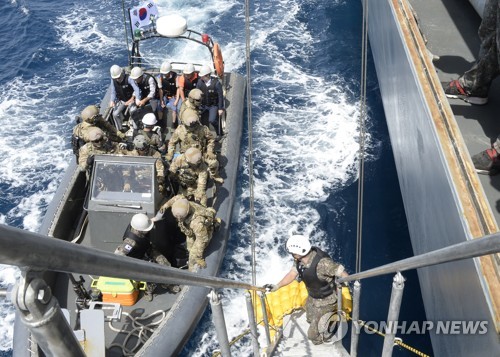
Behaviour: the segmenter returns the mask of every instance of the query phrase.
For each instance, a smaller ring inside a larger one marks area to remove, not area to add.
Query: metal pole
[[[216,331],[217,336],[221,351],[221,355],[224,357],[230,357],[231,355],[229,342],[225,320],[222,305],[219,296],[213,289],[208,296],[212,310],[213,321]]]
[[[361,328],[359,322],[359,308],[361,289],[361,285],[359,281],[355,281],[353,287],[353,303],[352,318],[351,334],[350,357],[357,357],[357,349],[359,337],[360,330]]]
[[[376,276],[404,271],[443,263],[486,255],[500,252],[500,232],[494,234],[474,239],[433,251],[385,265],[359,273],[353,274],[347,277],[339,278],[336,281],[340,283],[348,281],[353,281]]]
[[[387,329],[384,340],[382,355],[384,357],[388,357],[392,356],[392,352],[394,344],[395,334],[396,334],[399,314],[403,292],[405,279],[399,272],[393,277],[393,282],[390,303],[388,315],[387,320]]]
[[[85,354],[72,329],[65,318],[56,298],[52,295],[50,287],[44,281],[35,274],[29,271],[24,271],[21,280],[15,288],[12,294],[12,300],[18,311],[21,320],[30,331],[35,340],[46,356],[62,356],[85,357]]]
[[[261,292],[259,294],[261,302],[261,305],[264,323],[265,330],[266,334],[267,346],[271,346],[271,341],[269,325],[266,307],[265,293]]]
[[[257,328],[253,306],[250,292],[247,292],[246,297],[247,309],[249,321],[249,324],[251,335],[253,351],[253,355],[256,356],[260,356],[259,345],[258,337]]]
[[[342,286],[339,284],[337,284],[337,312],[339,320],[338,321],[338,327],[337,336],[341,339],[343,335],[342,328],[342,318],[343,314],[342,307]]]
[[[172,284],[202,286],[214,288],[232,288],[265,291],[263,288],[233,280],[207,276],[202,275],[137,259],[122,256],[58,239],[0,224],[0,263],[22,267],[27,266],[37,270],[45,270],[70,273],[75,273],[99,276],[104,276],[153,282],[161,284]],[[36,246],[36,250],[31,249]],[[26,254],[27,250],[31,254]]]

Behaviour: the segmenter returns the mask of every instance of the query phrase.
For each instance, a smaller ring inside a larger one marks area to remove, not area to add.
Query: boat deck
[[[479,52],[480,41],[477,33],[481,18],[468,0],[445,0],[439,1],[409,0],[418,16],[419,25],[427,40],[427,48],[435,55],[441,58],[434,63],[440,81],[445,85],[450,81],[457,78],[472,66]],[[449,99],[449,103],[452,109],[468,150],[471,156],[488,148],[500,133],[500,81],[494,81],[490,89],[488,104],[483,106],[472,105],[459,99]],[[496,221],[500,223],[500,176],[478,175]]]

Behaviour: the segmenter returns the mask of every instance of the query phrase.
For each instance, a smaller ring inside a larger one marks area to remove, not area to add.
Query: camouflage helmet
[[[133,143],[136,150],[146,150],[149,146],[149,144],[144,135],[138,135],[134,138]]]
[[[172,208],[172,213],[174,217],[180,220],[184,219],[188,214],[189,212],[190,207],[189,202],[186,198],[181,198],[179,199],[173,203]]]
[[[202,158],[202,154],[200,150],[198,148],[192,147],[188,149],[187,149],[184,155],[185,155],[186,160],[189,164],[196,165],[200,163]]]
[[[104,138],[104,133],[100,128],[96,127],[90,127],[88,131],[88,137],[91,142],[97,142]]]
[[[99,113],[99,109],[97,106],[93,105],[89,105],[82,111],[80,117],[81,115],[82,120],[86,122],[93,123],[95,118]]]
[[[139,231],[146,232],[150,231],[153,227],[154,226],[154,222],[148,218],[146,214],[140,213],[134,215],[131,220],[131,227]]]
[[[131,69],[130,78],[134,80],[135,80],[142,76],[144,72],[143,73],[143,69],[140,67],[135,67]]]
[[[200,89],[196,88],[193,88],[189,93],[188,98],[195,101],[201,101],[203,94],[203,93]]]
[[[187,118],[184,118],[183,122],[186,127],[191,128],[195,126],[198,121],[199,120],[197,115],[195,114],[197,113],[188,113],[186,117]]]

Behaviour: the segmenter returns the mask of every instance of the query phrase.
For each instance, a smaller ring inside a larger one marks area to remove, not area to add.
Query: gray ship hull
[[[421,254],[498,231],[496,221],[480,181],[474,170],[462,132],[455,119],[410,8],[406,2],[386,0],[369,1],[369,38],[374,60],[392,145],[413,248],[415,255]],[[435,328],[430,330],[434,353],[438,356],[500,356],[500,346],[497,332],[498,322],[498,285],[497,266],[492,256],[479,259],[462,261],[419,269],[418,274],[428,321],[486,321],[488,325],[486,334],[467,334],[439,333]],[[425,1],[425,5],[440,5],[435,1]],[[435,32],[447,30],[435,28]]]

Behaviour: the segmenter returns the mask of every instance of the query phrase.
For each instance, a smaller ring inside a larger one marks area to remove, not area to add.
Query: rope
[[[113,326],[111,320],[109,323],[109,328],[113,331],[120,333],[127,333],[122,344],[116,343],[110,345],[108,349],[115,348],[119,348],[124,356],[134,356],[137,351],[135,351],[145,343],[154,331],[154,327],[160,324],[166,316],[166,312],[162,310],[158,310],[147,316],[141,317],[134,317],[130,314],[126,312],[122,312],[122,314],[128,317],[132,322],[132,330],[124,330]],[[161,315],[161,320],[151,322],[148,324],[144,324],[139,321],[151,319],[157,315]],[[137,340],[135,344],[131,349],[126,347],[132,337],[134,336]]]
[[[252,114],[251,82],[250,51],[250,27],[249,0],[245,0],[245,20],[246,42],[246,68],[247,86],[246,90],[247,106],[247,112],[248,144],[248,161],[250,201],[250,223],[252,267],[252,285],[256,285],[256,262],[255,239],[254,220],[255,222],[254,203],[254,192],[253,185],[254,187],[253,172],[253,155]]]
[[[401,338],[395,338],[394,343],[394,344],[404,348],[410,351],[419,356],[424,357],[430,357],[430,356],[408,345],[404,343],[403,342]],[[382,337],[386,337],[384,333],[368,325],[366,325],[366,322],[362,320],[357,320],[360,325]],[[346,315],[347,319],[353,321],[352,318],[348,315]]]
[[[363,211],[364,172],[365,129],[366,109],[366,86],[367,58],[368,34],[367,36],[368,22],[368,0],[363,0],[363,10],[362,33],[361,76],[360,114],[359,119],[360,134],[359,141],[359,168],[358,191],[357,231],[356,252],[356,272],[360,272],[361,270],[362,235]]]

